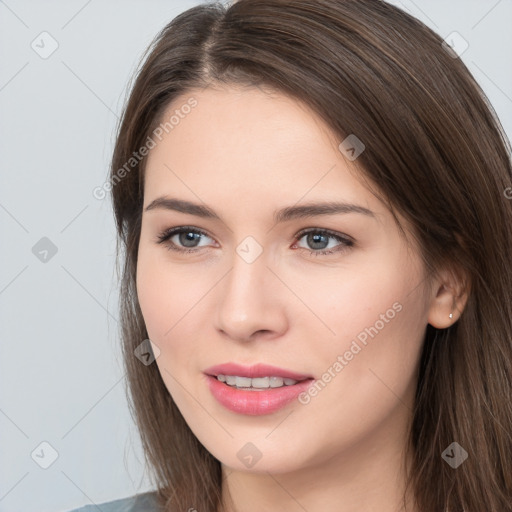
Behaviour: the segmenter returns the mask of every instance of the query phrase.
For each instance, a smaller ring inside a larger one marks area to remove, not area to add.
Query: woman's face
[[[370,455],[377,445],[400,446],[413,402],[417,365],[430,309],[423,269],[417,250],[406,247],[390,212],[356,177],[352,159],[362,147],[356,140],[355,152],[343,153],[324,123],[304,106],[281,94],[269,95],[259,89],[206,89],[181,96],[172,103],[163,122],[173,119],[154,139],[146,167],[144,203],[137,272],[138,296],[149,336],[160,352],[155,362],[172,397],[196,437],[223,465],[240,470],[283,472],[325,464],[335,456],[355,458],[363,450]],[[166,230],[184,226],[184,230],[158,242]],[[215,375],[231,375],[226,384]],[[339,208],[320,205],[340,203]]]

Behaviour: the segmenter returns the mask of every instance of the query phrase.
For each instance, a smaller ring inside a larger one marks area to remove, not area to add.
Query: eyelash
[[[327,255],[344,252],[354,246],[354,241],[348,237],[327,229],[308,228],[300,231],[296,236],[296,243],[307,234],[313,233],[325,235],[335,239],[343,244],[334,249],[326,250],[319,250],[315,251],[310,249],[300,248],[307,250],[312,256]],[[199,251],[201,248],[181,248],[168,240],[174,235],[184,233],[190,233],[199,234],[211,238],[207,233],[199,229],[187,226],[181,226],[164,230],[157,238],[159,244],[163,244],[170,250],[182,253],[191,253]]]

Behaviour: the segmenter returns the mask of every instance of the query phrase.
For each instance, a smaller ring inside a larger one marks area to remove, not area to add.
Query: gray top
[[[98,504],[86,505],[68,512],[158,512],[156,496],[156,492],[152,491],[125,498]]]

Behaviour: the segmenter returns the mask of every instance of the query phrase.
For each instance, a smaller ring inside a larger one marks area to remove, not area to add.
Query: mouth
[[[242,388],[266,389],[292,385],[305,380],[314,378],[313,376],[292,371],[274,366],[261,363],[250,366],[246,366],[235,363],[224,363],[206,369],[204,373],[209,376],[214,377],[230,386]]]
[[[308,387],[314,379],[312,376],[264,364],[259,364],[249,367],[231,363],[227,363],[208,368],[204,372],[208,378],[209,388],[213,395],[222,405],[235,412],[256,415],[271,413],[283,407],[289,403]]]
[[[219,382],[222,382],[231,387],[251,391],[261,391],[270,389],[281,388],[285,386],[291,386],[308,379],[298,380],[276,376],[268,376],[253,378],[241,376],[219,374],[211,377],[216,377]]]

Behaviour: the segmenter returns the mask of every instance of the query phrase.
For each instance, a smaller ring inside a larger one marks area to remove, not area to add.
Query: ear
[[[454,272],[453,269],[446,268],[439,273],[432,283],[431,299],[428,317],[428,323],[434,327],[440,329],[448,328],[458,320],[467,302],[469,291],[468,281],[465,276],[458,272]]]

